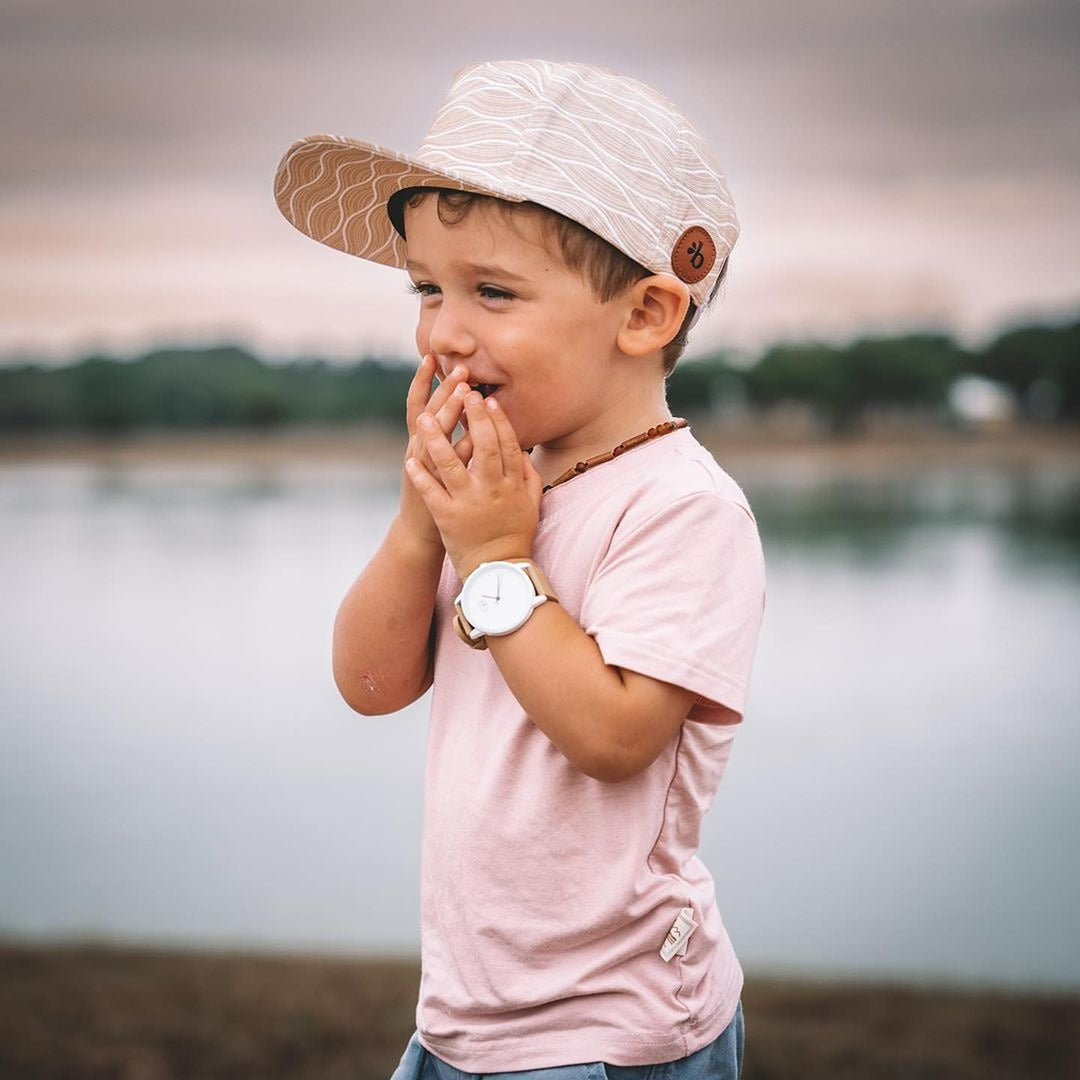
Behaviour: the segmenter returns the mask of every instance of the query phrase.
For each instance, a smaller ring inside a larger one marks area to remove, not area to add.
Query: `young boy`
[[[427,755],[422,900],[422,977],[416,1027],[396,1079],[537,1071],[562,1080],[641,1076],[661,1062],[676,1080],[738,1076],[742,1056],[741,971],[720,919],[711,876],[695,856],[702,817],[714,796],[742,715],[764,602],[764,566],[755,521],[741,489],[668,411],[663,387],[694,317],[715,292],[739,229],[724,178],[698,134],[668,101],[640,83],[582,65],[516,61],[477,65],[459,72],[421,150],[411,158],[355,140],[316,135],[291,146],[279,167],[275,198],[286,217],[309,236],[346,252],[407,269],[419,301],[419,366],[406,405],[409,441],[400,508],[384,542],[342,603],[334,635],[334,676],[347,703],[365,715],[396,712],[434,686]]]

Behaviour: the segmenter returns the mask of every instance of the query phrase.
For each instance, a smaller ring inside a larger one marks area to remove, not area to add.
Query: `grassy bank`
[[[153,951],[104,947],[50,947],[0,946],[0,1076],[31,1080],[112,1077],[136,1080],[167,1078],[298,1078],[387,1080],[412,1030],[419,969],[410,962],[298,956]],[[748,1038],[744,1080],[901,1080],[1063,1079],[1080,1076],[1080,996],[1043,996],[880,985],[830,984],[750,978],[744,996]]]

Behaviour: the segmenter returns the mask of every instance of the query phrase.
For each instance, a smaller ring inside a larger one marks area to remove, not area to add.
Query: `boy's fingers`
[[[446,404],[458,385],[467,385],[468,371],[465,365],[459,363],[443,378],[432,394],[426,406],[428,411],[435,414]],[[432,357],[432,362],[434,366],[434,355],[429,353]]]
[[[426,410],[435,416],[443,432],[448,436],[452,433],[460,418],[463,410],[465,397],[468,392],[468,385],[463,382],[456,382],[445,403],[440,407],[430,407]]]
[[[507,476],[522,475],[522,459],[523,453],[514,430],[506,414],[493,397],[485,401],[486,409],[498,438],[502,462]]]
[[[416,420],[432,395],[432,382],[435,372],[434,359],[433,355],[429,353],[422,358],[411,381],[406,398],[406,413],[407,425],[410,435],[414,433]]]
[[[434,474],[437,470],[427,448],[423,432],[419,431],[410,438],[406,455],[406,460],[414,458],[422,464],[425,469]],[[467,465],[471,453],[471,441],[459,450],[460,445],[467,437],[466,435],[454,448],[460,459]]]
[[[410,438],[406,455],[406,464],[411,458],[419,461],[424,468],[431,473],[436,472],[422,435],[419,431]]]
[[[472,438],[473,446],[471,465],[473,471],[485,476],[497,477],[504,475],[503,456],[500,448],[498,435],[491,423],[490,415],[484,407],[484,400],[478,392],[470,392],[466,399],[466,411],[469,423],[469,433]]]
[[[410,434],[415,431],[415,423],[420,413],[426,409],[435,415],[447,404],[457,386],[463,384],[467,385],[468,371],[464,364],[459,364],[432,390],[432,380],[437,374],[434,353],[427,353],[423,359],[410,388],[408,400],[407,414]],[[454,423],[458,422],[455,415]]]
[[[418,419],[418,426],[427,452],[439,478],[447,489],[458,488],[469,481],[466,468],[436,420],[430,413],[425,411]]]
[[[407,476],[431,512],[437,512],[449,497],[440,483],[434,478],[429,470],[416,458],[411,458],[406,461],[405,467]]]
[[[473,452],[473,445],[471,435],[466,432],[454,445],[454,449],[462,463],[467,466],[471,459]]]
[[[523,452],[521,455],[523,474],[527,492],[535,505],[539,506],[543,491],[543,481],[532,462],[529,454]]]

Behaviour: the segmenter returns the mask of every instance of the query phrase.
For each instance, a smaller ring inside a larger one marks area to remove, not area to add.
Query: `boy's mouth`
[[[499,389],[499,384],[481,383],[470,384],[470,388],[479,392],[485,399]]]

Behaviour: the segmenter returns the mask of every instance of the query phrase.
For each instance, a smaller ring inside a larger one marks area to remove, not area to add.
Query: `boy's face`
[[[534,211],[505,215],[495,203],[479,202],[457,223],[446,225],[438,217],[435,195],[405,210],[408,273],[421,298],[416,340],[421,355],[432,351],[443,376],[459,362],[468,367],[470,383],[496,385],[495,396],[511,421],[522,447],[583,448],[595,453],[610,449],[608,429],[622,430],[610,415],[617,402],[612,400],[610,378],[616,373],[619,356],[616,341],[625,306],[617,300],[600,303],[579,274],[569,269],[547,243],[542,225]]]

